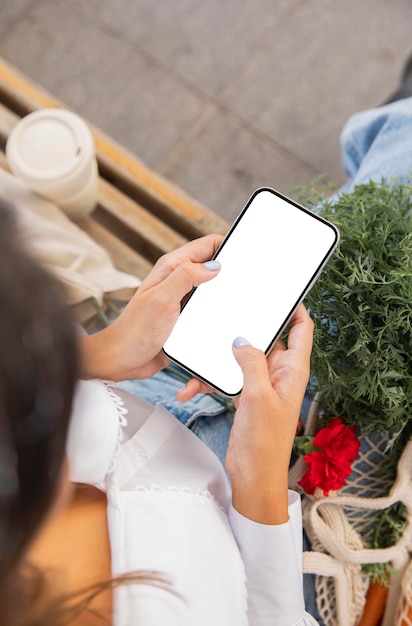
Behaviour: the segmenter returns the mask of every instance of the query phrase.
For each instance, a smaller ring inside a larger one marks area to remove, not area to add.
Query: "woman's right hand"
[[[209,262],[224,238],[217,234],[207,236],[191,241],[180,248],[161,257],[121,314],[114,323],[98,333],[81,338],[81,374],[83,378],[101,378],[116,381],[149,377],[167,365],[169,361],[162,351],[162,347],[169,335],[180,313],[182,301],[193,288],[214,278],[219,272],[218,264]]]
[[[280,524],[288,521],[288,471],[293,443],[297,428],[301,407],[309,376],[313,331],[313,323],[302,304],[291,320],[287,348],[281,341],[277,342],[267,358],[263,352],[238,339],[234,343],[234,354],[244,374],[244,386],[238,401],[226,459],[226,466],[232,481],[234,508],[243,515],[254,521],[266,524]]]

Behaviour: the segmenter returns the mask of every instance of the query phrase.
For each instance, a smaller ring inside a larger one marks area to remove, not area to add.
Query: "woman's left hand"
[[[287,346],[279,339],[267,358],[263,352],[243,342],[233,349],[235,357],[242,369],[244,376],[243,390],[236,400],[237,407],[231,432],[226,460],[226,466],[232,482],[232,499],[234,507],[243,515],[257,522],[269,524],[285,523],[288,518],[288,471],[292,448],[304,395],[309,378],[313,332],[314,324],[302,304],[291,318]]]
[[[172,252],[161,257],[117,320],[107,328],[97,333],[81,338],[81,377],[86,378],[100,378],[115,381],[146,378],[152,375],[167,365],[168,359],[161,350],[180,313],[182,300],[195,287],[215,277],[219,270],[208,267],[207,263],[213,256],[224,237],[217,235],[210,235],[191,242]]]

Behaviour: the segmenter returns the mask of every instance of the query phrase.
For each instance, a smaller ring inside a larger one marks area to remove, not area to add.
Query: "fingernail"
[[[250,345],[250,342],[249,342],[244,338],[240,336],[240,337],[235,338],[233,345],[236,347],[234,348],[239,348],[246,345]]]
[[[211,271],[214,271],[220,269],[221,265],[219,261],[217,260],[213,260],[206,262],[203,264],[205,268]]]
[[[184,390],[186,386],[186,384],[184,385],[176,391],[176,394],[178,394]]]

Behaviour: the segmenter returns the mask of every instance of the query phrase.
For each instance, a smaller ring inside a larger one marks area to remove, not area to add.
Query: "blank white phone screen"
[[[232,344],[237,335],[244,337],[254,346],[266,352],[283,329],[291,315],[310,287],[336,245],[339,237],[338,231],[333,225],[268,189],[261,189],[255,193],[232,228],[215,256],[221,263],[220,273],[209,282],[201,285],[195,290],[183,309],[173,330],[164,347],[167,356],[226,395],[233,396],[240,393],[243,383],[243,374],[233,355]]]

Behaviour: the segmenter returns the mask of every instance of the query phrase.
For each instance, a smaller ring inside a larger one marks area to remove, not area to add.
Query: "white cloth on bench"
[[[31,191],[10,174],[0,169],[0,196],[10,203],[15,211],[24,243],[27,249],[64,284],[69,304],[79,304],[94,297],[100,305],[105,294],[120,295],[128,299],[140,283],[138,277],[116,270],[108,253],[88,236],[82,229],[71,221],[58,206]]]

